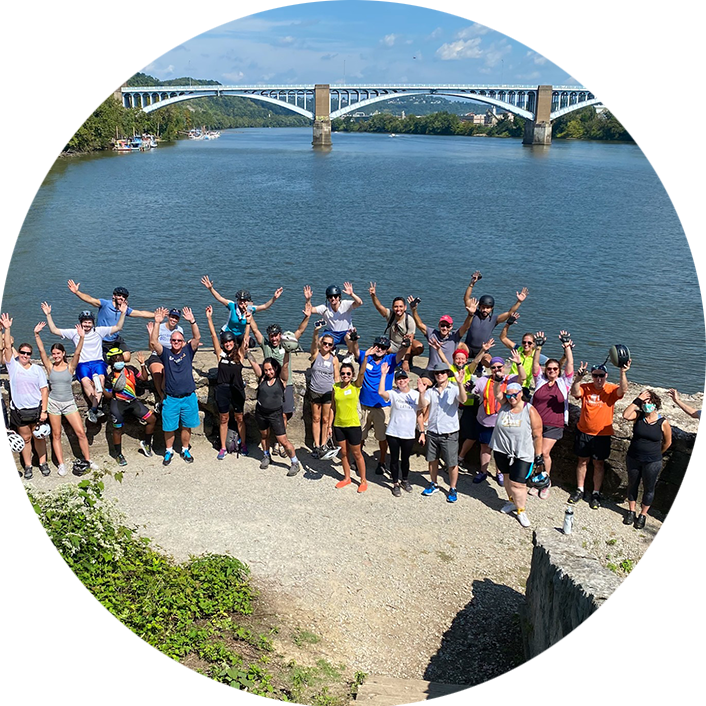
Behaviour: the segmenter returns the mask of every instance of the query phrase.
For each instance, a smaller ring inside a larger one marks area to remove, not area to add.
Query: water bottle
[[[100,378],[97,374],[93,374],[92,379],[95,387],[96,393],[100,394],[103,390],[101,383]]]
[[[566,506],[563,527],[563,534],[567,535],[571,534],[572,530],[574,515],[574,509],[570,506]]]

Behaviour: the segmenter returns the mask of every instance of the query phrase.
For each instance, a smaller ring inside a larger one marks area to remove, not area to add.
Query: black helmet
[[[113,291],[113,295],[116,296],[123,296],[126,300],[129,296],[129,291],[124,287],[118,286],[120,287],[116,287]]]
[[[384,349],[389,349],[391,345],[390,339],[386,336],[382,335],[375,338],[374,345]]]
[[[539,490],[546,488],[550,486],[550,478],[543,465],[537,467],[533,467],[527,480],[527,485],[531,488],[535,488]]]
[[[486,306],[494,309],[495,302],[494,298],[490,295],[485,294],[481,296],[478,302],[478,306]]]
[[[272,324],[267,327],[266,332],[269,338],[275,335],[282,333],[282,327],[278,324]]]
[[[616,344],[609,349],[609,357],[614,366],[621,368],[624,367],[630,359],[630,352],[627,346],[620,344]]]
[[[238,301],[251,301],[252,299],[250,292],[247,290],[241,290],[236,291],[235,298]]]
[[[92,311],[88,310],[83,310],[85,311],[81,311],[78,317],[79,322],[83,322],[85,320],[90,320],[94,322],[95,324],[95,317]]]
[[[327,299],[336,296],[340,297],[342,293],[340,288],[336,285],[330,285],[326,290],[325,294]]]
[[[220,333],[220,343],[224,343],[228,341],[236,341],[236,337],[234,333],[229,330],[225,330]]]

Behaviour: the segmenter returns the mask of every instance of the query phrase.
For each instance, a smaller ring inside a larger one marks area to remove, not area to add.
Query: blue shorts
[[[491,438],[493,433],[494,427],[486,427],[477,422],[478,430],[478,442],[485,445],[489,445]]]
[[[181,398],[165,396],[162,406],[162,428],[164,432],[172,432],[177,430],[181,424],[184,428],[196,428],[201,424],[198,409],[198,400],[195,392],[188,396]]]
[[[75,373],[78,380],[85,378],[92,379],[93,375],[96,374],[104,376],[107,374],[107,367],[104,360],[100,359],[101,360],[89,361],[77,364]]]
[[[335,346],[344,342],[345,335],[349,332],[347,331],[333,331],[326,329],[320,334],[319,339],[323,338],[324,334],[333,337]]]

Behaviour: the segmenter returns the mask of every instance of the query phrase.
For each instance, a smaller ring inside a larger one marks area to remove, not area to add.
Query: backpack
[[[226,440],[225,445],[227,452],[231,454],[236,452],[239,448],[239,441],[237,432],[234,430],[229,428],[227,432]]]

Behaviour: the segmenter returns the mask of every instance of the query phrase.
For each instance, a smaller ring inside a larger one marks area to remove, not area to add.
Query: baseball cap
[[[449,325],[453,325],[453,320],[451,316],[447,315],[442,315],[439,320],[439,323],[444,322],[448,323]]]
[[[178,319],[180,319],[180,310],[179,310],[175,308],[169,311],[168,316],[170,317],[174,317]]]

